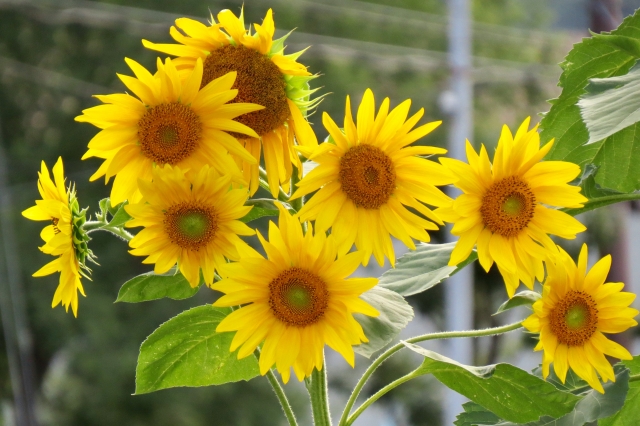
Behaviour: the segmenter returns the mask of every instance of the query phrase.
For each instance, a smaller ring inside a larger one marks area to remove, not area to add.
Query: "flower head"
[[[249,195],[246,189],[230,189],[231,177],[227,175],[220,176],[216,170],[205,165],[200,171],[186,174],[178,167],[154,168],[151,182],[140,180],[139,184],[142,198],[139,202],[125,206],[126,212],[134,218],[125,225],[129,227],[145,227],[130,241],[131,255],[148,256],[142,263],[153,264],[155,273],[162,274],[178,263],[180,271],[194,288],[199,284],[201,270],[206,284],[212,285],[215,270],[228,259],[239,260],[239,250],[246,245],[237,235],[253,235],[254,231],[238,220],[249,212],[252,208],[243,206]]]
[[[273,196],[277,196],[280,184],[288,191],[288,183],[292,173],[292,164],[301,172],[301,164],[294,147],[294,135],[300,145],[317,146],[317,139],[305,117],[309,111],[315,107],[321,98],[310,100],[310,96],[318,89],[309,89],[309,81],[314,78],[297,59],[303,52],[284,55],[284,43],[287,36],[273,40],[275,29],[271,8],[261,24],[254,24],[255,34],[245,27],[243,13],[238,18],[229,10],[220,11],[217,16],[219,23],[211,15],[211,25],[207,26],[197,21],[186,18],[177,19],[170,31],[171,36],[180,44],[156,44],[143,40],[144,47],[179,57],[173,61],[180,72],[189,72],[200,59],[203,63],[203,86],[213,79],[232,71],[237,72],[237,78],[233,86],[239,92],[234,102],[246,102],[266,106],[263,110],[246,114],[238,118],[238,122],[242,123],[253,129],[257,134],[250,137],[243,135],[236,135],[257,161],[249,162],[242,158],[238,158],[242,166],[246,180],[250,181],[251,194],[255,193],[259,184],[259,163],[263,147],[268,183]]]
[[[548,233],[570,240],[586,229],[578,220],[563,212],[549,207],[581,207],[587,199],[580,194],[580,187],[568,185],[580,172],[580,167],[573,163],[561,161],[541,161],[553,144],[552,140],[541,148],[537,126],[528,131],[529,121],[527,117],[513,137],[507,126],[503,127],[492,165],[483,144],[479,156],[467,140],[466,149],[468,164],[458,160],[446,158],[439,159],[458,179],[454,185],[464,193],[447,205],[435,211],[445,221],[454,223],[451,233],[460,237],[450,259],[449,265],[454,266],[465,260],[476,244],[479,262],[487,272],[495,261],[504,279],[509,297],[513,296],[521,280],[531,289],[535,278],[542,282],[544,275],[543,262],[556,256],[558,252]]]
[[[67,311],[71,305],[73,314],[77,317],[78,305],[78,292],[85,296],[84,290],[80,279],[81,275],[87,277],[84,271],[91,272],[84,262],[93,259],[93,255],[86,244],[90,239],[82,227],[86,220],[86,209],[81,211],[72,186],[65,188],[64,172],[62,159],[60,157],[52,169],[54,178],[53,182],[43,160],[39,174],[38,187],[42,200],[36,200],[36,205],[27,209],[22,212],[23,216],[34,221],[48,221],[52,223],[45,227],[40,234],[45,243],[40,249],[44,253],[57,257],[33,274],[34,278],[60,272],[60,280],[52,302],[52,308],[61,303]]]
[[[153,166],[168,165],[197,170],[206,165],[210,165],[220,173],[233,175],[236,180],[242,181],[240,171],[228,152],[233,153],[246,161],[256,163],[254,158],[229,132],[246,135],[257,136],[253,130],[234,120],[239,115],[263,109],[260,105],[242,103],[228,104],[237,96],[237,90],[231,88],[235,80],[236,73],[227,73],[201,87],[203,71],[202,61],[196,61],[192,70],[182,79],[170,58],[163,63],[158,59],[158,71],[154,76],[134,60],[125,59],[137,77],[119,75],[120,79],[137,97],[126,94],[96,95],[104,104],[84,110],[83,115],[76,117],[76,121],[89,122],[102,130],[89,142],[89,149],[82,158],[97,157],[105,160],[90,180],[94,180],[104,175],[107,181],[116,175],[111,193],[111,204],[116,205],[127,199],[133,202],[139,200],[138,179],[151,180]]]
[[[587,262],[588,254],[586,244],[582,246],[577,266],[565,251],[561,249],[556,266],[551,263],[547,264],[549,270],[547,279],[543,287],[542,298],[533,304],[534,313],[522,323],[530,332],[539,333],[539,343],[534,350],[543,350],[543,376],[547,378],[552,361],[557,375],[564,383],[569,368],[602,394],[604,391],[597,374],[605,381],[615,381],[615,374],[605,355],[628,360],[632,359],[631,354],[622,346],[608,339],[603,333],[619,333],[638,324],[633,318],[640,312],[628,306],[635,300],[635,294],[622,291],[624,283],[605,283],[611,264],[611,255],[607,256],[598,261],[587,273]]]
[[[441,122],[431,122],[412,130],[424,113],[423,108],[407,120],[411,100],[406,100],[389,112],[389,99],[385,98],[376,116],[373,92],[368,88],[357,111],[357,125],[353,121],[349,98],[347,97],[343,132],[327,113],[323,114],[323,122],[333,141],[324,143],[316,148],[298,148],[306,157],[318,163],[317,167],[301,180],[292,198],[297,198],[319,190],[304,206],[299,213],[301,221],[314,220],[317,232],[324,232],[331,227],[337,241],[339,255],[348,252],[354,244],[365,254],[363,260],[366,265],[372,253],[381,265],[386,257],[394,264],[395,256],[390,236],[394,236],[411,248],[416,249],[413,240],[430,241],[428,230],[437,230],[442,221],[423,203],[439,206],[447,205],[452,201],[435,185],[446,185],[456,180],[446,168],[420,156],[446,153],[445,149],[428,146],[408,146],[439,126]]]
[[[291,366],[299,380],[311,375],[314,368],[321,370],[323,366],[323,350],[325,343],[338,352],[353,366],[354,354],[352,346],[368,341],[361,326],[353,317],[354,312],[376,317],[379,312],[358,297],[376,285],[377,278],[348,278],[361,263],[362,253],[353,252],[336,260],[337,246],[334,236],[319,232],[314,235],[311,228],[304,236],[300,222],[279,204],[279,228],[271,221],[269,227],[269,242],[257,233],[268,258],[266,259],[253,250],[243,252],[239,262],[227,264],[221,270],[223,279],[211,287],[225,293],[213,306],[243,306],[226,317],[217,328],[217,332],[236,331],[229,350],[234,351],[239,347],[238,358],[249,357],[264,340],[259,362],[260,370],[263,375],[275,364],[285,383],[289,380]]]

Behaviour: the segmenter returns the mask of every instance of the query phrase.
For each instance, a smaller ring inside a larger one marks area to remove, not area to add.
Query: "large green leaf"
[[[477,259],[477,254],[474,250],[469,257],[458,266],[447,266],[456,242],[443,244],[419,244],[414,251],[409,251],[398,259],[396,267],[388,270],[380,277],[379,285],[394,291],[402,295],[407,296],[422,292],[434,286],[443,280]]]
[[[362,327],[369,341],[353,347],[354,351],[368,358],[376,352],[388,345],[413,318],[413,310],[403,297],[397,293],[382,287],[377,286],[361,295],[361,299],[365,301],[378,310],[380,316],[372,317],[360,314],[353,315]]]
[[[634,381],[629,383],[629,388],[623,408],[612,416],[601,420],[598,422],[599,426],[636,426],[640,421],[640,381]],[[640,356],[636,356],[633,360],[621,362],[621,363],[629,369],[631,374],[640,374]]]
[[[542,416],[560,417],[571,411],[580,398],[569,393],[560,391],[551,384],[510,364],[501,364],[479,367],[467,366],[434,352],[413,344],[405,343],[407,347],[426,357],[418,370],[421,374],[432,374],[441,382],[448,387],[486,408],[501,418],[516,423],[524,423],[538,420]]]
[[[136,370],[136,395],[168,388],[182,386],[195,387],[221,384],[243,380],[249,380],[259,374],[258,361],[253,355],[238,361],[236,352],[229,351],[233,333],[216,333],[216,326],[232,311],[227,308],[217,308],[210,305],[205,305],[188,310],[165,322],[144,341],[141,347]]]
[[[194,296],[198,291],[200,286],[193,288],[180,272],[176,273],[176,269],[172,268],[169,272],[160,275],[150,272],[140,275],[124,283],[120,289],[117,297],[116,302],[122,302],[135,303],[165,298],[169,298],[175,300],[182,300]]]
[[[591,79],[586,89],[587,93],[582,95],[578,103],[583,120],[589,132],[589,139],[588,144],[600,141],[635,123],[640,121],[640,68],[637,63],[627,74],[615,77]]]
[[[580,113],[577,103],[579,99],[585,92],[590,79],[614,77],[626,74],[640,56],[640,51],[630,46],[640,38],[640,13],[636,12],[633,16],[626,18],[617,30],[612,32],[613,37],[600,35],[585,39],[575,45],[561,65],[563,71],[559,83],[563,90],[559,98],[554,100],[550,109],[541,122],[541,138],[545,142],[555,137],[555,144],[549,154],[547,159],[571,161],[583,167],[592,162],[600,167],[595,181],[601,186],[623,192],[629,192],[640,189],[640,168],[634,166],[640,162],[640,124],[634,124],[598,142],[586,145],[589,140],[589,133]]]
[[[465,406],[465,412],[458,416],[458,426],[484,425],[507,426],[579,426],[590,425],[597,420],[599,425],[612,426],[604,422],[606,417],[618,412],[624,403],[628,388],[629,370],[623,365],[616,365],[614,369],[616,381],[603,384],[604,394],[592,389],[572,371],[568,372],[565,383],[561,382],[552,370],[547,381],[555,386],[558,390],[577,395],[580,399],[571,412],[558,418],[550,416],[544,416],[538,420],[524,424],[506,421],[496,416],[488,410],[476,404]],[[533,371],[537,377],[541,377],[541,369],[537,368]],[[615,426],[628,426],[624,423],[620,423]],[[637,423],[629,423],[628,425],[634,425]]]
[[[275,204],[276,201],[272,199],[251,199],[246,202],[246,205],[254,206],[253,207],[248,214],[240,219],[242,222],[247,223],[254,220],[267,216],[279,216],[279,211]],[[287,203],[284,203],[277,201],[294,214],[295,214],[295,210]]]

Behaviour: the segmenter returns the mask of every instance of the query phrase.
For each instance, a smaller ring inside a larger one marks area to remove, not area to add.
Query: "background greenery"
[[[98,162],[79,161],[96,129],[72,120],[81,110],[96,104],[90,94],[124,91],[115,73],[130,73],[123,60],[126,55],[153,69],[156,53],[142,49],[141,37],[158,42],[169,41],[168,28],[177,16],[205,17],[227,7],[238,13],[241,1],[153,0],[91,2],[78,0],[0,1],[0,139],[9,159],[9,178],[15,209],[11,212],[16,234],[28,316],[33,338],[41,424],[49,426],[174,425],[276,425],[285,422],[265,379],[200,389],[173,389],[133,397],[134,374],[139,345],[157,326],[187,308],[212,302],[218,295],[203,288],[196,297],[183,301],[163,300],[133,305],[113,302],[123,281],[150,269],[128,254],[124,243],[105,234],[96,235],[90,246],[104,267],[96,267],[92,281],[85,284],[88,297],[80,301],[79,318],[49,307],[58,276],[36,279],[30,275],[49,259],[38,251],[40,226],[18,216],[37,196],[36,173],[43,158],[50,167],[61,154],[70,179],[76,181],[81,205],[96,208],[98,200],[109,194],[102,182],[87,182]],[[379,103],[384,96],[391,97],[392,107],[407,98],[413,99],[413,111],[424,106],[427,120],[445,120],[445,124],[425,140],[430,145],[446,146],[447,129],[446,2],[439,0],[305,1],[257,0],[246,3],[246,22],[260,22],[269,6],[274,9],[277,29],[297,29],[287,44],[296,50],[312,45],[301,61],[322,76],[314,82],[332,94],[318,107],[340,121],[347,93],[357,102],[366,88],[372,87]],[[551,28],[555,16],[550,1],[480,0],[473,1],[474,33],[475,122],[473,140],[493,146],[503,123],[516,126],[524,117],[549,109],[544,100],[557,96],[558,64],[578,37]],[[438,425],[438,392],[442,388],[425,378],[406,385],[379,402],[397,424]],[[476,327],[496,325],[499,320],[490,316],[502,302],[504,290],[499,274],[479,274],[476,280]],[[441,286],[408,300],[420,314],[442,329]],[[384,365],[362,396],[409,369],[413,359],[403,355]],[[0,341],[0,401],[12,401],[4,340]],[[477,363],[493,363],[501,351],[498,338],[478,344]],[[287,387],[298,412],[304,415],[308,401],[301,385]],[[349,378],[330,375],[332,390],[338,394],[353,387]],[[320,138],[326,137],[318,114],[311,119]],[[602,231],[598,239],[607,239],[608,232]],[[359,367],[368,361],[358,358]]]

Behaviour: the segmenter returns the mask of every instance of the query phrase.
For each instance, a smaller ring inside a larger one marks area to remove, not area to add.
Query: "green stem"
[[[289,197],[295,192],[295,188],[297,184],[300,180],[298,176],[298,172],[297,168],[294,167],[294,168],[291,179],[291,194]],[[292,207],[296,212],[300,211],[303,205],[303,197],[298,197],[298,198],[294,200],[290,200],[289,202]]]
[[[259,173],[260,177],[259,180],[259,184],[260,186],[271,194],[270,185],[269,187],[266,171],[261,167],[259,167]],[[289,200],[289,195],[285,193],[282,189],[283,188],[279,188],[278,199],[279,200],[284,202],[288,202]]]
[[[111,227],[106,225],[101,227],[100,227],[89,230],[87,230],[87,234],[97,231],[105,231],[110,233],[128,242],[135,236],[129,233],[121,227]]]
[[[479,330],[459,331],[444,332],[432,333],[414,337],[406,340],[409,343],[415,343],[430,340],[470,337],[477,337],[490,336],[504,333],[518,329],[522,327],[521,322],[517,322],[503,326]],[[356,385],[346,404],[338,426],[346,426],[350,412],[366,382],[379,366],[390,357],[405,347],[403,343],[399,343],[388,349],[375,360],[367,369]]]
[[[293,410],[283,389],[272,370],[268,370],[266,376],[270,384],[280,403],[282,409],[287,419],[290,426],[298,426]],[[254,355],[258,361],[260,357],[260,348],[255,348]],[[231,306],[232,310],[236,310],[236,308]]]
[[[266,375],[268,380],[272,387],[274,392],[278,399],[286,417],[290,426],[298,426],[295,415],[283,389],[274,374],[270,369]]]
[[[329,406],[326,370],[326,362],[323,360],[323,369],[320,371],[314,368],[310,379],[304,379],[309,393],[312,407],[314,426],[331,426],[331,422]]]
[[[640,374],[635,374],[637,375],[631,375],[629,378],[629,382],[640,381]]]
[[[346,421],[345,426],[350,426],[362,412],[381,397],[393,389],[404,383],[422,375],[418,370],[412,372],[388,384],[366,400]]]

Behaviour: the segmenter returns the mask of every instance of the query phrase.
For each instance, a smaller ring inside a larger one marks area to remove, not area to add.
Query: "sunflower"
[[[141,202],[125,205],[125,211],[134,218],[126,223],[127,227],[145,227],[130,242],[132,255],[147,256],[143,263],[154,264],[155,274],[163,274],[177,263],[180,271],[194,288],[200,283],[200,269],[208,286],[212,284],[216,268],[227,261],[224,259],[239,260],[239,250],[246,245],[237,235],[253,235],[254,231],[238,220],[250,211],[251,207],[243,206],[249,195],[246,189],[230,189],[231,177],[227,175],[220,176],[215,169],[205,165],[200,171],[186,174],[180,168],[168,166],[153,169],[151,182],[140,179],[139,186],[142,196]]]
[[[80,279],[81,275],[87,277],[83,270],[91,272],[85,264],[86,259],[93,260],[93,255],[87,246],[88,237],[82,226],[86,220],[86,210],[80,210],[73,187],[65,188],[64,172],[62,159],[60,157],[53,168],[54,181],[52,181],[46,165],[43,160],[39,174],[38,187],[42,200],[36,200],[36,205],[23,211],[22,215],[31,220],[38,221],[49,221],[53,223],[45,227],[40,234],[45,243],[40,249],[44,253],[58,257],[33,274],[34,278],[60,272],[60,280],[52,302],[52,309],[61,303],[67,311],[71,305],[74,316],[77,317],[78,305],[78,292],[86,296]]]
[[[271,8],[261,24],[254,24],[255,34],[245,27],[243,12],[238,18],[229,10],[220,11],[217,16],[219,23],[211,15],[211,25],[207,26],[197,21],[186,18],[177,19],[170,30],[171,37],[180,44],[155,44],[143,39],[143,45],[148,48],[171,55],[179,56],[175,60],[177,70],[188,73],[200,59],[204,64],[202,84],[206,84],[210,81],[231,71],[237,71],[237,78],[233,87],[239,90],[235,102],[246,102],[266,106],[263,110],[243,115],[238,121],[253,129],[259,136],[247,137],[243,135],[236,135],[257,161],[249,162],[241,157],[245,179],[250,181],[251,194],[255,193],[259,185],[259,165],[261,154],[261,140],[263,145],[268,184],[273,196],[277,197],[280,183],[287,192],[293,164],[297,169],[300,177],[302,172],[301,164],[294,147],[294,135],[300,145],[317,146],[317,139],[305,117],[317,104],[321,98],[310,100],[310,95],[319,89],[309,89],[309,81],[314,78],[297,59],[303,52],[284,55],[284,43],[288,35],[273,41],[275,29]]]
[[[237,94],[237,90],[231,89],[235,79],[236,73],[227,73],[201,87],[203,68],[201,61],[195,61],[193,69],[182,80],[172,61],[168,59],[163,63],[158,59],[157,63],[158,71],[154,76],[138,63],[130,59],[124,59],[137,77],[118,75],[121,80],[138,98],[126,94],[96,95],[104,104],[84,110],[83,115],[76,117],[76,121],[91,123],[102,130],[89,142],[89,149],[82,158],[99,157],[105,160],[90,180],[95,180],[104,175],[107,180],[116,175],[110,197],[113,206],[126,200],[137,201],[140,195],[137,184],[139,178],[151,180],[153,166],[169,165],[198,170],[207,163],[223,174],[227,173],[236,174],[239,181],[243,179],[229,151],[249,162],[256,162],[253,156],[236,141],[229,133],[257,136],[253,130],[233,119],[242,114],[263,109],[260,105],[241,103],[228,104]]]
[[[546,206],[578,208],[588,200],[580,194],[580,187],[567,184],[580,174],[580,167],[573,163],[561,161],[541,161],[553,146],[553,140],[541,148],[537,126],[529,131],[529,117],[522,123],[514,138],[507,126],[503,127],[492,165],[489,160],[486,148],[482,145],[479,156],[467,140],[466,149],[468,164],[458,160],[446,158],[439,159],[458,179],[455,185],[464,193],[447,205],[438,209],[434,212],[445,221],[454,223],[451,233],[460,237],[451,255],[449,266],[455,266],[467,258],[476,244],[479,261],[487,272],[495,261],[504,279],[509,297],[513,296],[521,281],[533,289],[534,277],[541,281],[544,277],[543,262],[558,255],[557,247],[548,234],[570,239],[586,229],[578,220],[563,212]]]
[[[635,300],[635,294],[622,291],[624,283],[605,283],[611,264],[611,256],[608,255],[600,260],[587,272],[588,248],[583,244],[577,265],[565,251],[560,249],[557,265],[548,264],[548,277],[543,287],[542,298],[533,304],[534,313],[522,323],[530,332],[539,333],[539,342],[535,350],[544,350],[543,361],[543,375],[546,380],[552,361],[557,376],[564,382],[569,367],[592,387],[601,393],[605,393],[596,373],[605,381],[615,381],[614,371],[604,355],[626,360],[632,359],[631,354],[622,346],[608,339],[603,333],[620,333],[638,324],[633,318],[640,312],[628,306]]]
[[[348,252],[354,244],[365,254],[363,261],[366,266],[372,253],[381,266],[385,256],[395,265],[395,255],[390,235],[396,237],[409,247],[415,250],[414,238],[421,241],[431,240],[427,230],[437,230],[442,221],[422,202],[437,206],[447,205],[452,200],[435,186],[452,183],[455,179],[445,167],[419,156],[446,153],[445,149],[427,146],[408,146],[439,126],[441,122],[432,122],[411,130],[423,115],[423,108],[407,120],[411,100],[406,100],[389,113],[389,99],[385,98],[376,117],[374,95],[368,88],[357,112],[357,125],[353,122],[349,97],[347,97],[343,132],[327,114],[323,114],[323,122],[332,140],[314,148],[298,148],[306,157],[318,163],[317,167],[301,180],[292,198],[297,198],[320,189],[304,206],[299,213],[301,221],[314,220],[317,232],[325,232],[330,226],[337,240],[339,256]],[[416,212],[431,220],[419,216]]]
[[[243,306],[226,317],[217,328],[218,332],[236,331],[229,350],[234,351],[239,347],[238,358],[249,357],[264,340],[259,362],[260,370],[263,375],[275,364],[285,383],[290,379],[290,366],[299,380],[311,375],[314,368],[321,370],[323,366],[323,350],[325,343],[341,354],[353,368],[355,355],[352,346],[368,341],[361,326],[353,317],[354,312],[376,317],[379,312],[358,297],[376,285],[377,278],[347,278],[360,264],[362,256],[358,251],[336,259],[337,247],[334,237],[321,232],[314,234],[310,228],[304,236],[299,222],[279,204],[279,228],[271,221],[268,242],[258,233],[260,241],[268,256],[267,260],[252,249],[243,253],[239,262],[226,264],[222,270],[223,279],[211,287],[226,294],[215,302],[214,306]]]

